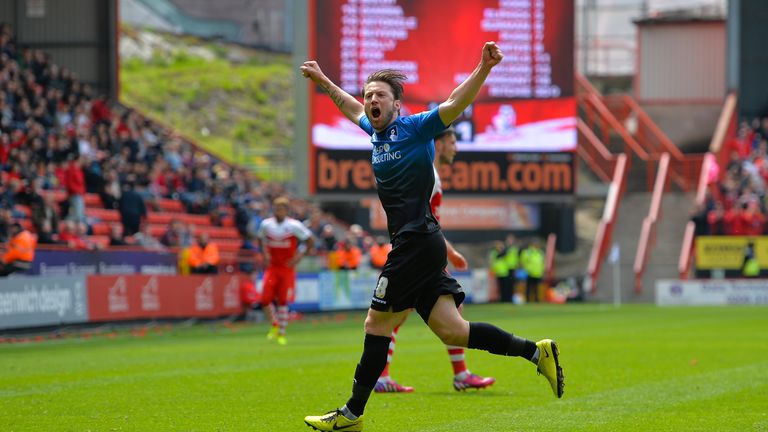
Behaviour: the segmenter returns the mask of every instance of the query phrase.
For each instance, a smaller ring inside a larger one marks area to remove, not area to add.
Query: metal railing
[[[578,141],[577,152],[595,174],[604,182],[610,182],[616,163],[617,155],[612,154],[588,126],[579,118],[577,122]]]
[[[611,241],[619,206],[626,186],[627,170],[628,158],[626,154],[619,154],[616,159],[615,167],[613,171],[612,178],[602,217],[599,223],[595,239],[590,256],[587,272],[590,278],[591,284],[590,290],[594,293],[596,291],[597,283],[601,267]]]
[[[677,186],[684,191],[694,190],[704,154],[685,154],[672,142],[633,98],[626,94],[603,96],[585,77],[576,74],[576,89],[577,101],[584,114],[586,125],[598,134],[603,143],[610,142],[611,134],[619,135],[624,144],[623,152],[634,154],[647,165],[648,174],[647,189],[652,189],[653,168],[663,152],[671,155],[670,168],[670,176]]]
[[[659,161],[658,168],[654,184],[648,215],[644,218],[640,235],[633,268],[635,276],[635,293],[642,293],[642,280],[648,263],[649,253],[655,244],[657,224],[661,215],[661,204],[669,176],[670,158],[669,153],[663,153]]]
[[[737,99],[735,92],[731,92],[725,99],[709,148],[709,152],[704,155],[698,179],[695,202],[698,209],[703,208],[707,190],[710,186],[710,172],[718,162],[722,168],[727,162],[727,149],[724,144],[726,140],[734,136],[736,127]],[[695,225],[694,221],[689,221],[686,226],[678,264],[678,271],[680,279],[687,279],[690,274],[694,256],[695,236]]]
[[[736,133],[737,123],[737,112],[738,99],[735,92],[732,92],[727,95],[709,147],[709,151],[718,157],[717,158],[720,167],[726,167],[729,161],[728,147],[725,144],[726,140],[734,137]],[[725,172],[721,169],[721,176]]]
[[[637,102],[630,95],[622,94],[620,95],[612,95],[604,97],[606,105],[622,124],[626,125],[638,143],[651,155],[658,157],[663,153],[669,153],[671,158],[669,175],[672,181],[683,191],[690,191],[695,189],[703,157],[703,154],[684,154],[657,125]]]

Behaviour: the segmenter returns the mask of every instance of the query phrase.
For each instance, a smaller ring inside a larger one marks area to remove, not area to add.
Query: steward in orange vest
[[[11,225],[11,237],[7,244],[6,251],[2,257],[2,265],[0,265],[0,277],[8,275],[15,272],[30,270],[34,259],[35,248],[37,243],[35,236],[24,228],[17,222]]]
[[[197,244],[190,246],[188,262],[192,274],[216,274],[218,271],[218,265],[220,261],[218,246],[214,243],[209,243],[208,234],[202,233],[197,236]]]

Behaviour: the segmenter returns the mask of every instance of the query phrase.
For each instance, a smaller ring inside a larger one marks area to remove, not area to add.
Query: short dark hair
[[[369,75],[362,90],[363,98],[365,95],[365,86],[372,82],[378,81],[387,83],[392,88],[393,94],[395,100],[401,100],[404,92],[403,89],[403,83],[407,80],[407,76],[403,73],[397,70],[389,69],[383,69]]]

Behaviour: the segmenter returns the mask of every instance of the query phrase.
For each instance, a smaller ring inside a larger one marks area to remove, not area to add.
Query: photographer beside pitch
[[[385,366],[392,331],[412,309],[416,310],[428,326],[445,344],[483,350],[499,355],[522,357],[537,365],[537,371],[547,378],[555,395],[561,398],[564,385],[557,344],[549,338],[535,342],[512,335],[490,324],[468,322],[459,314],[458,307],[464,300],[464,294],[458,282],[446,273],[447,252],[445,240],[435,217],[430,210],[430,197],[435,181],[433,162],[435,149],[432,138],[453,122],[475,98],[492,68],[502,60],[503,55],[494,42],[487,42],[483,47],[481,61],[469,77],[452,92],[448,99],[433,110],[410,116],[399,116],[405,76],[397,71],[383,70],[369,75],[363,90],[364,105],[337,86],[325,76],[315,61],[306,61],[301,68],[302,74],[324,89],[342,113],[370,135],[373,147],[372,162],[379,198],[387,215],[388,229],[393,247],[375,288],[366,320],[363,353],[355,371],[351,397],[343,407],[323,415],[305,417],[305,424],[322,431],[362,431],[364,406]]]

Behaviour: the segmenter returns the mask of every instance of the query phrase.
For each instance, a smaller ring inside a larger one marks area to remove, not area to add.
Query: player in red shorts
[[[314,246],[313,234],[301,222],[288,216],[289,206],[289,200],[283,196],[273,200],[273,210],[274,216],[264,220],[260,226],[257,234],[264,252],[267,267],[264,274],[261,304],[263,309],[273,324],[267,336],[270,340],[275,339],[279,345],[286,345],[285,331],[288,319],[288,302],[292,295],[295,285],[295,266],[301,259],[307,251],[311,251]],[[273,308],[273,302],[277,303],[277,317]],[[299,248],[300,241],[305,243],[305,248]]]
[[[430,206],[433,214],[439,221],[439,208],[442,203],[442,186],[439,175],[440,166],[452,164],[454,158],[457,152],[455,130],[450,127],[434,137],[435,153],[434,168],[435,182],[430,199]],[[471,373],[466,366],[464,347],[446,345],[454,374],[453,386],[457,391],[461,391],[472,388],[477,389],[488,387],[495,383],[495,379],[491,377],[484,377]],[[389,368],[395,348],[396,335],[402,323],[393,330],[389,347],[386,365],[373,390],[380,393],[391,392],[413,392],[413,387],[401,385],[390,377]],[[465,270],[469,267],[466,259],[446,239],[447,255],[450,262],[458,270]],[[463,305],[458,308],[462,313]]]

